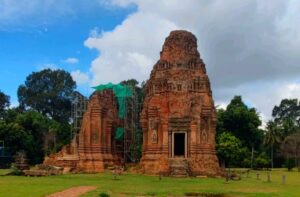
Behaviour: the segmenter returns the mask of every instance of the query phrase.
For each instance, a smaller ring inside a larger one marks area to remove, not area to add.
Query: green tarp
[[[110,83],[106,84],[100,85],[93,87],[95,90],[100,91],[108,89],[112,89],[114,93],[118,100],[119,108],[118,114],[119,118],[123,118],[125,117],[126,107],[126,98],[128,97],[132,97],[132,92],[131,88],[128,87],[121,84],[115,84]]]
[[[124,138],[124,128],[120,127],[119,126],[116,130],[116,134],[115,139],[119,140]]]
[[[113,92],[117,98],[119,107],[118,113],[118,117],[120,118],[124,118],[125,117],[126,109],[126,98],[131,97],[132,97],[132,91],[130,87],[122,85],[123,84],[117,84],[107,83],[109,84],[104,84],[93,87],[96,91],[101,91],[109,89],[112,89],[113,91]],[[116,139],[120,139],[123,138],[124,134],[124,128],[118,127],[116,133]]]

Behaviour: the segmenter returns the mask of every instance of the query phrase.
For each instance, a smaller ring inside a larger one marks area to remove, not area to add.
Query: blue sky
[[[0,90],[11,96],[11,101],[13,105],[17,104],[16,92],[18,87],[31,72],[40,70],[44,68],[61,68],[69,71],[83,94],[87,95],[91,93],[91,86],[110,82],[117,83],[123,80],[134,78],[141,82],[148,79],[153,66],[158,59],[164,40],[172,30],[181,29],[190,31],[198,38],[198,49],[205,64],[211,82],[215,104],[224,108],[235,95],[241,95],[243,99],[249,106],[257,108],[264,122],[272,118],[271,111],[284,98],[300,98],[300,55],[300,4],[298,0],[245,0],[241,1],[235,0],[222,1],[218,0],[162,0],[158,1],[148,0],[0,0],[0,67],[1,71],[0,84]]]
[[[81,2],[77,4],[74,11],[70,14],[66,13],[62,13],[60,17],[53,19],[53,14],[48,12],[44,14],[36,14],[33,10],[33,14],[24,19],[16,19],[22,22],[14,20],[10,23],[4,25],[0,23],[0,67],[1,71],[0,84],[0,90],[11,97],[11,101],[12,105],[16,105],[17,101],[17,89],[20,84],[23,84],[26,78],[30,73],[46,68],[60,68],[71,72],[75,70],[80,70],[83,72],[88,72],[90,67],[91,62],[99,53],[98,51],[85,47],[84,42],[89,36],[90,32],[94,29],[101,31],[110,31],[123,21],[129,14],[135,11],[135,7],[121,8],[112,8],[99,4],[95,3],[86,8],[80,8]],[[86,95],[90,92],[87,85],[83,86],[79,84],[78,89]],[[43,19],[34,20],[34,17],[40,17]],[[69,62],[68,58],[75,60]],[[34,8],[39,9],[40,7]]]

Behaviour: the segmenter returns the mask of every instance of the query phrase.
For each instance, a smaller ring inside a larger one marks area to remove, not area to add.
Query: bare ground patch
[[[74,187],[64,190],[60,192],[55,193],[47,196],[45,197],[78,197],[83,194],[96,189],[98,187],[92,186],[80,186],[78,187]]]

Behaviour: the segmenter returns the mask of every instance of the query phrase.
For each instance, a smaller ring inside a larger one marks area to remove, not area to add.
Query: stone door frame
[[[176,158],[174,154],[174,147],[175,149],[174,142],[174,135],[177,133],[182,133],[186,134],[184,135],[185,137],[184,142],[184,146],[185,150],[184,148],[185,153],[184,154],[184,158],[187,158],[187,147],[188,149],[187,142],[188,142],[187,139],[188,138],[187,131],[173,131],[172,134],[171,149],[171,158]]]

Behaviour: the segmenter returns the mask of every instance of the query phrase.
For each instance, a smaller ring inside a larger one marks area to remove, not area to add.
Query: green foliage
[[[142,156],[142,134],[141,132],[137,132],[136,134],[135,132],[135,143],[130,149],[131,155],[132,153],[132,157],[135,161],[133,162],[137,162]]]
[[[246,155],[248,152],[247,148],[244,147],[243,148],[240,140],[230,133],[229,132],[225,132],[221,134],[220,134],[217,140],[216,150],[219,157],[227,166],[232,166],[239,165],[240,161],[242,161],[246,156]]]
[[[135,116],[137,117],[133,117],[135,122],[137,122],[137,124],[135,128],[138,131],[134,133],[134,143],[131,147],[130,150],[132,158],[133,161],[137,161],[141,158],[142,152],[142,141],[143,135],[139,122],[139,115],[141,112],[143,102],[144,98],[144,83],[141,84],[142,87],[138,86],[139,82],[137,80],[133,79],[129,79],[129,80],[122,81],[121,84],[131,87],[134,91],[133,90],[134,98],[136,99],[133,104],[134,104],[133,108],[129,108],[128,112],[127,110],[128,116],[129,118],[132,112],[131,110],[134,108],[136,109]]]
[[[10,168],[10,172],[9,175],[16,175],[17,176],[25,174],[21,171],[23,170],[21,170],[17,167],[15,163],[12,163]]]
[[[288,169],[288,171],[291,171],[295,166],[295,160],[292,158],[288,158],[286,159],[285,160],[284,167]]]
[[[280,104],[281,105],[273,107],[272,116],[273,116],[276,123],[280,126],[282,135],[284,137],[288,136],[290,134],[297,132],[298,129],[299,131],[300,125],[300,102],[298,102],[298,99],[283,99]]]
[[[130,86],[134,88],[137,95],[138,101],[137,100],[138,104],[142,104],[143,103],[144,95],[143,88],[144,90],[144,82],[142,82],[141,87],[137,85],[140,83],[135,79],[131,79],[123,81],[122,80],[121,84]]]
[[[280,130],[277,124],[273,121],[269,121],[267,124],[267,129],[265,133],[264,141],[264,145],[271,147],[272,146],[275,144],[279,144],[281,141],[281,135]]]
[[[27,77],[24,85],[19,86],[18,92],[18,96],[20,104],[19,108],[7,109],[3,112],[2,119],[0,123],[0,137],[4,142],[9,152],[13,155],[18,151],[23,150],[26,152],[30,164],[34,164],[42,162],[45,155],[59,150],[64,144],[68,143],[70,139],[69,135],[70,127],[69,122],[71,107],[71,99],[76,85],[71,76],[68,72],[61,70],[54,70],[46,69],[38,72],[34,72]]]
[[[241,140],[242,144],[249,149],[253,147],[258,148],[262,142],[263,136],[263,132],[258,128],[261,124],[261,122],[256,109],[252,108],[248,108],[243,102],[241,96],[235,96],[231,101],[226,110],[218,110],[218,118],[217,129],[218,135],[224,132],[230,131],[234,136]]]
[[[265,146],[271,147],[275,145],[275,144],[279,144],[281,141],[281,135],[280,130],[277,124],[273,121],[269,121],[266,128],[264,140],[263,142]]]
[[[286,161],[287,160],[293,159],[295,162],[295,166],[297,166],[299,170],[300,168],[300,132],[296,132],[298,133],[294,133],[286,137],[282,143],[280,149],[281,154],[286,157]]]
[[[22,112],[17,111],[16,108],[12,108],[14,109],[8,109],[4,112],[3,116],[3,120],[7,123],[10,123],[15,121],[18,114]]]
[[[264,138],[263,145],[269,148],[270,148],[271,154],[271,168],[273,168],[274,164],[273,165],[274,150],[276,151],[277,148],[279,144],[282,140],[282,136],[280,132],[280,129],[276,123],[277,122],[271,121],[270,120],[267,124],[267,125]]]
[[[39,163],[43,161],[44,153],[43,142],[44,136],[48,131],[49,120],[36,111],[29,111],[22,114],[19,114],[16,119],[16,123],[22,127],[27,133],[27,134],[31,136],[30,146],[26,147],[26,153],[31,164],[34,164]]]
[[[217,124],[216,128],[217,134],[221,134],[222,132],[226,132],[226,128],[224,127],[225,111],[224,109],[220,108],[221,109],[217,109]]]
[[[10,154],[14,154],[19,150],[32,150],[33,148],[33,136],[28,133],[22,126],[17,123],[13,122],[14,123],[4,123],[6,122],[0,120],[0,139],[2,139],[5,143],[6,148],[8,148],[8,151],[12,153]]]
[[[254,159],[253,163],[253,167],[254,169],[267,168],[269,164],[269,157],[265,154],[267,153],[263,152],[261,153],[256,157]]]
[[[23,150],[26,152],[30,164],[42,163],[45,154],[55,152],[61,148],[65,144],[69,142],[69,134],[70,128],[69,124],[65,124],[59,123],[54,120],[48,118],[36,111],[28,111],[20,113],[15,110],[11,109],[6,112],[5,119],[0,121],[0,139],[4,140],[6,148],[12,155],[15,155],[18,151]],[[54,134],[55,139],[47,139],[50,133]],[[48,146],[45,148],[45,142],[48,142]],[[52,142],[55,141],[55,144]]]
[[[99,195],[99,197],[110,197],[110,195],[104,192],[101,192]]]
[[[71,99],[76,85],[69,73],[63,70],[56,70],[46,69],[38,72],[34,72],[27,77],[24,85],[19,86],[18,91],[18,97],[20,105],[24,110],[29,108],[34,109],[46,116],[51,118],[59,122],[65,123],[69,121],[71,108]]]
[[[4,110],[8,108],[10,104],[10,100],[9,102],[10,97],[6,95],[1,91],[0,92],[0,118],[2,117]]]
[[[280,104],[279,106],[275,106],[272,112],[272,116],[274,117],[276,121],[281,121],[287,118],[291,118],[295,124],[296,124],[300,125],[300,107],[299,109],[300,103],[298,105],[298,99],[283,99]]]

